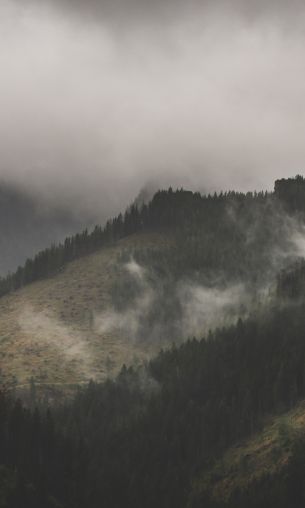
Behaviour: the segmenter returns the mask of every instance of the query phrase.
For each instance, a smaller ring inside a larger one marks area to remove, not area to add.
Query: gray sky
[[[305,8],[302,1],[192,0],[188,2],[180,0],[36,0],[0,0],[0,177],[29,188],[52,201],[67,201],[74,207],[99,209],[110,214],[126,206],[148,181],[206,190],[234,188],[246,190],[272,187],[274,178],[302,173],[305,166]]]

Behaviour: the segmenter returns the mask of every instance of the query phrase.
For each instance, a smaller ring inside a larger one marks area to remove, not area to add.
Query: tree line
[[[169,232],[174,235],[176,244],[174,249],[169,250],[168,255],[172,269],[181,272],[187,268],[194,271],[204,268],[210,275],[224,271],[231,277],[257,277],[261,270],[270,265],[270,247],[281,244],[284,240],[283,232],[285,225],[283,217],[280,212],[283,202],[292,200],[289,181],[287,197],[283,190],[272,193],[263,192],[255,193],[223,192],[210,195],[202,195],[181,189],[174,191],[170,188],[156,193],[150,203],[138,206],[134,204],[128,208],[124,214],[120,214],[106,223],[105,227],[97,226],[91,231],[86,230],[40,252],[33,258],[29,259],[14,272],[0,279],[0,296],[32,282],[49,276],[61,270],[69,262],[93,252],[131,234],[150,231]],[[300,195],[299,180],[296,180],[297,195]]]

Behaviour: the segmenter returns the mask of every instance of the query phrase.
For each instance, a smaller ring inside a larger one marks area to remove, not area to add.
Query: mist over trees
[[[131,234],[152,231],[168,232],[175,238],[175,246],[168,249],[168,258],[171,269],[181,273],[204,270],[206,276],[224,276],[233,279],[253,279],[265,275],[275,267],[271,265],[277,262],[276,256],[278,252],[289,248],[292,223],[287,220],[287,213],[291,211],[297,215],[303,212],[301,204],[305,191],[302,177],[295,178],[276,182],[274,193],[238,193],[233,191],[207,196],[183,190],[158,191],[149,203],[138,207],[135,203],[124,212],[108,222],[105,227],[97,226],[90,232],[86,229],[81,233],[66,238],[64,242],[50,247],[40,252],[33,258],[29,258],[24,265],[15,272],[0,280],[0,294],[4,294],[36,280],[50,275],[63,268],[66,263],[97,250]],[[153,260],[154,252],[147,255],[147,261]]]
[[[305,508],[305,178],[301,175],[293,176],[304,165],[305,83],[304,51],[305,47],[305,2],[301,0],[29,0],[0,0],[0,508]]]
[[[262,288],[272,280],[273,294],[251,309],[247,316],[226,327],[221,326],[180,343],[172,328],[163,328],[177,339],[177,344],[163,350],[143,366],[123,366],[117,378],[79,388],[74,398],[50,407],[47,399],[38,398],[34,379],[26,403],[16,400],[8,388],[3,387],[0,394],[0,502],[4,508],[39,507],[56,508],[98,508],[102,505],[112,508],[201,508],[262,507],[301,508],[305,495],[304,435],[297,435],[291,438],[289,455],[284,468],[271,475],[266,475],[244,489],[234,490],[221,502],[216,502],[212,494],[214,467],[229,448],[261,431],[270,417],[283,415],[305,398],[305,291],[304,260],[295,242],[295,231],[299,234],[304,224],[305,185],[303,177],[293,179],[275,182],[275,193],[223,193],[207,196],[182,190],[158,191],[148,205],[134,206],[105,225],[66,239],[64,243],[41,252],[12,275],[1,281],[2,294],[57,272],[69,262],[135,233],[160,232],[169,240],[163,249],[158,246],[143,250],[139,247],[122,253],[122,258],[129,260],[129,275],[120,280],[112,295],[118,311],[124,311],[127,302],[138,295],[146,276],[162,297],[152,311],[157,321],[162,322],[161,306],[169,324],[181,311],[178,300],[172,297],[175,281],[192,277],[211,288],[229,286],[232,281],[241,281],[251,288]],[[138,276],[137,285],[128,276],[136,271]],[[149,317],[145,335],[153,324]]]

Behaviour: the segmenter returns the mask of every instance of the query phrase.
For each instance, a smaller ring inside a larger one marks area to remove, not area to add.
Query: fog
[[[301,2],[223,1],[187,2],[178,1],[149,2],[144,0],[32,1],[2,0],[0,7],[0,177],[4,180],[22,187],[50,202],[84,210],[112,214],[125,207],[149,181],[158,186],[181,186],[205,191],[233,188],[242,190],[272,188],[274,179],[302,172],[305,152],[303,136],[305,120],[304,86],[305,70],[303,63],[305,36],[303,25],[305,9]]]
[[[56,319],[56,317],[46,311],[38,312],[28,305],[21,312],[18,319],[18,324],[22,330],[22,334],[28,339],[28,349],[35,351],[38,357],[45,356],[50,358],[54,355],[60,357],[60,362],[67,369],[72,362],[75,377],[81,380],[95,378],[97,373],[94,367],[94,354],[87,339],[80,332],[65,325]]]
[[[125,294],[124,299],[124,305],[118,306],[116,301],[101,313],[94,313],[94,329],[98,334],[111,333],[122,334],[131,342],[146,342],[167,344],[195,336],[199,337],[207,333],[211,329],[235,323],[239,317],[246,317],[254,305],[254,294],[247,290],[244,284],[230,284],[220,287],[205,286],[192,279],[179,279],[172,283],[168,292],[164,292],[161,280],[156,281],[151,271],[139,264],[132,257],[129,262],[121,266],[129,276],[128,279],[129,287],[134,286],[133,296]],[[170,305],[175,302],[174,310]],[[162,314],[165,308],[165,316]]]

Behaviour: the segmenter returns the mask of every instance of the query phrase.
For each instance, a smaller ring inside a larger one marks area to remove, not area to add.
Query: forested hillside
[[[206,196],[181,189],[175,191],[171,190],[157,192],[149,204],[138,205],[134,204],[124,212],[108,222],[104,228],[97,226],[90,232],[86,229],[81,233],[68,238],[61,244],[53,246],[39,253],[13,274],[1,280],[0,289],[2,294],[54,273],[70,261],[93,252],[126,236],[144,231],[155,231],[174,234],[176,242],[174,247],[168,254],[169,263],[173,270],[184,272],[204,270],[206,276],[217,276],[225,274],[225,277],[255,279],[260,275],[265,277],[278,261],[277,257],[289,250],[292,235],[298,225],[296,221],[303,212],[302,206],[298,204],[305,194],[303,177],[296,177],[296,179],[275,182],[275,193],[245,193],[228,192]]]
[[[55,245],[39,253],[16,272],[0,281],[0,325],[1,329],[0,354],[5,381],[11,386],[26,386],[32,377],[42,385],[65,386],[86,382],[91,378],[101,380],[108,376],[116,375],[123,362],[141,361],[173,342],[179,343],[189,337],[208,332],[209,328],[233,324],[239,317],[244,318],[261,305],[269,305],[277,292],[281,299],[279,279],[302,258],[302,212],[288,211],[286,201],[275,193],[242,193],[230,192],[205,196],[185,190],[157,191],[150,203],[131,206],[125,213],[109,221],[104,228],[97,226],[92,230],[67,238],[63,244]]]
[[[3,495],[9,500],[7,506],[21,506],[20,499],[26,499],[31,506],[98,507],[102,500],[109,507],[125,506],[129,507],[164,507],[209,506],[205,492],[195,495],[191,492],[193,482],[211,468],[228,447],[260,430],[270,415],[283,413],[291,409],[305,394],[305,379],[304,304],[291,308],[279,309],[265,315],[256,316],[225,330],[219,330],[204,339],[187,341],[184,345],[159,354],[146,368],[134,369],[124,367],[116,380],[99,385],[92,383],[71,402],[57,409],[35,409],[35,390],[32,391],[31,411],[22,409],[20,402],[11,402],[3,393],[1,401],[1,447],[3,486]],[[278,500],[282,491],[279,483],[270,479],[269,485],[274,489],[274,499]],[[252,506],[260,506],[261,496],[252,488]],[[298,456],[292,455],[287,466],[294,468]],[[302,486],[296,494],[298,503],[303,499],[304,491]]]
[[[134,206],[105,225],[67,239],[63,244],[44,251],[13,275],[2,280],[2,305],[13,322],[25,300],[31,299],[33,313],[21,316],[16,343],[26,347],[25,330],[35,330],[37,348],[47,326],[56,330],[58,344],[68,342],[72,361],[65,368],[77,368],[96,379],[78,387],[77,392],[65,399],[43,397],[39,389],[42,379],[32,378],[30,390],[22,403],[3,381],[0,402],[0,507],[122,508],[227,508],[236,507],[302,508],[305,496],[305,295],[303,247],[305,186],[303,177],[276,182],[274,193],[224,193],[206,196],[181,190],[158,191],[148,205]],[[117,326],[125,338],[124,347],[142,351],[142,357],[125,361],[120,351],[121,368],[117,375],[94,377],[102,370],[107,374],[105,338],[116,344],[119,336],[110,335]],[[40,307],[44,293],[51,299],[54,292],[61,308],[55,326],[48,306]],[[83,311],[95,309],[100,297],[103,301],[97,316]],[[9,344],[12,338],[8,327],[2,341]],[[89,349],[90,341],[84,322],[97,349]],[[40,361],[44,360],[45,350],[40,350]],[[58,349],[65,362],[64,349]],[[3,356],[7,369],[9,357]]]

